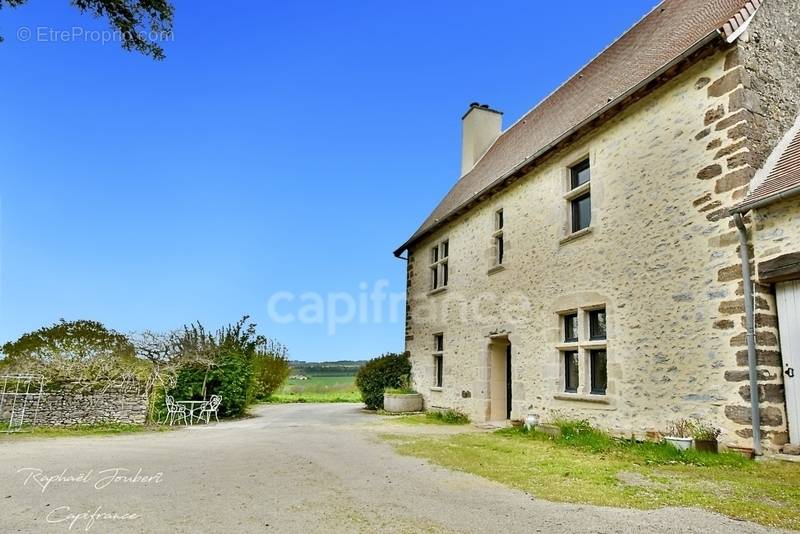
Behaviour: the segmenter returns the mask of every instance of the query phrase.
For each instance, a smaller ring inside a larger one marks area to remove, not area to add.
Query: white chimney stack
[[[467,174],[484,154],[501,133],[502,127],[502,113],[492,109],[487,105],[482,105],[478,103],[471,103],[469,110],[462,116],[462,151],[461,176]]]

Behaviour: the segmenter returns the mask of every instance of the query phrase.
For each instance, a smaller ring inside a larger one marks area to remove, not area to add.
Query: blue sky
[[[0,10],[0,72],[0,343],[61,318],[99,320],[120,331],[172,329],[197,319],[212,328],[250,314],[262,332],[287,344],[293,358],[309,360],[360,359],[403,348],[403,320],[336,325],[271,322],[266,303],[275,293],[358,293],[385,279],[389,292],[403,293],[405,266],[391,252],[410,235],[457,178],[460,159],[460,117],[473,100],[505,111],[504,126],[510,125],[654,6],[657,0],[608,2],[452,1],[422,2],[205,2],[177,0],[174,39],[164,44],[168,58],[161,63],[91,39],[22,41],[17,36],[20,27],[37,28],[103,30],[106,23],[79,14],[67,1],[31,0],[23,8]],[[296,311],[297,303],[281,303],[281,313]]]

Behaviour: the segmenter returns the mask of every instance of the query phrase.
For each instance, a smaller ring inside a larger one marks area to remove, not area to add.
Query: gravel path
[[[487,480],[433,466],[418,459],[399,456],[376,436],[387,424],[352,404],[309,405],[309,404],[258,406],[255,418],[164,433],[103,437],[11,440],[0,442],[0,532],[84,532],[210,533],[221,532],[503,532],[694,532],[698,533],[769,532],[762,527],[691,509],[664,509],[650,512],[544,502]],[[118,475],[128,475],[128,480],[110,478],[119,467]],[[96,520],[79,515],[96,513]],[[141,468],[140,479],[132,479]]]

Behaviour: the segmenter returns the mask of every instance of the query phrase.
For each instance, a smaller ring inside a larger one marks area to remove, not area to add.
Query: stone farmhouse
[[[680,418],[699,418],[722,429],[721,445],[773,452],[800,442],[800,60],[800,0],[665,0],[543,101],[504,131],[501,112],[473,103],[462,118],[462,158],[460,178],[413,235],[394,252],[407,261],[406,348],[412,360],[414,387],[423,394],[427,408],[455,408],[477,421],[521,420],[527,416],[581,418],[619,435],[647,438]]]

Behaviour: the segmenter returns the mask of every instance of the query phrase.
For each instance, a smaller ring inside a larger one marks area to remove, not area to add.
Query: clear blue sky
[[[505,111],[504,127],[511,124],[654,6],[657,0],[533,2],[529,1],[285,2],[240,1],[228,3],[176,0],[175,39],[164,44],[168,58],[161,63],[121,49],[116,43],[19,41],[19,27],[106,29],[105,23],[79,14],[67,1],[30,0],[28,6],[0,11],[0,72],[0,343],[60,318],[100,320],[116,330],[169,329],[198,319],[212,328],[250,313],[261,332],[288,344],[292,358],[310,360],[359,359],[403,348],[403,321],[338,325],[333,336],[326,324],[274,323],[267,314],[267,301],[275,292],[359,293],[359,284],[387,280],[391,293],[404,290],[405,265],[391,252],[410,235],[457,178],[460,158],[460,117],[473,100]]]

